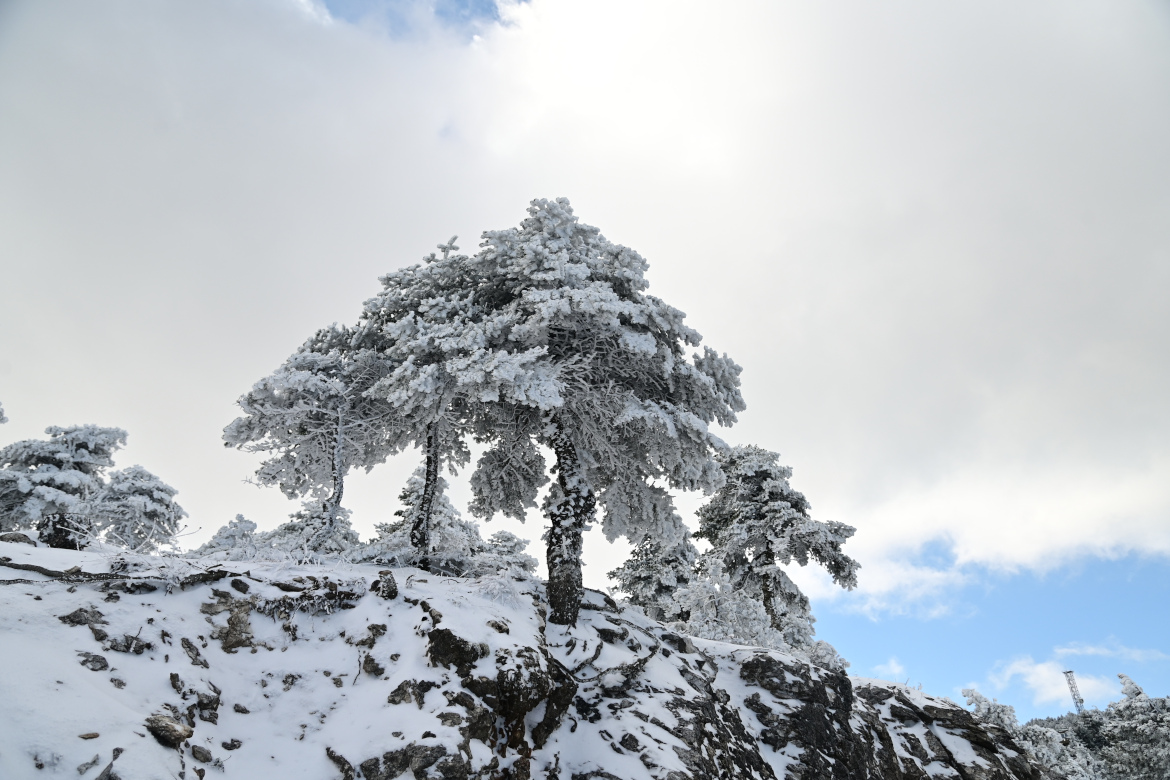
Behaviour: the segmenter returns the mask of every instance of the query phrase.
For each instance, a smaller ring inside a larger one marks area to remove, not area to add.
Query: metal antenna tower
[[[1073,699],[1076,710],[1078,714],[1083,713],[1084,709],[1084,701],[1079,692],[1075,679],[1074,673],[1071,669],[1063,672]]]

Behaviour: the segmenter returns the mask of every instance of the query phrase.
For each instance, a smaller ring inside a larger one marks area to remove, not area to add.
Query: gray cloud
[[[140,461],[176,486],[203,538],[240,510],[270,528],[292,509],[279,495],[242,484],[253,463],[217,442],[235,398],[321,324],[353,318],[381,272],[416,260],[454,232],[469,249],[480,231],[517,223],[529,198],[569,195],[582,218],[650,259],[652,291],[689,312],[692,324],[743,364],[748,411],[726,438],[779,449],[820,516],[856,524],[864,587],[883,604],[963,581],[962,566],[1049,567],[1080,554],[1170,553],[1170,231],[1170,13],[1159,2],[798,4],[563,3],[546,0],[502,7],[503,24],[485,27],[476,41],[423,22],[405,39],[330,20],[319,6],[270,0],[256,3],[9,3],[0,15],[0,307],[0,394],[10,419],[6,437],[35,436],[44,425],[94,421],[131,430],[125,463]],[[408,458],[360,480],[351,491],[360,528],[384,519],[411,464]],[[952,569],[907,564],[905,556],[930,540],[952,547]],[[591,539],[588,578],[598,585],[622,549]]]

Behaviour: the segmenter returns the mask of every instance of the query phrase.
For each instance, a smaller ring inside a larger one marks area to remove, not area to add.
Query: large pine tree
[[[500,409],[550,408],[561,400],[540,349],[518,350],[499,349],[499,333],[507,328],[489,296],[484,297],[485,279],[466,255],[457,254],[453,238],[422,263],[382,276],[383,292],[366,302],[359,329],[379,344],[379,358],[391,368],[367,394],[390,403],[400,415],[407,436],[423,453],[423,480],[411,511],[411,541],[420,555],[419,565],[428,566],[424,552],[432,548],[431,531],[432,519],[440,491],[440,474],[444,466],[453,474],[469,461],[468,437],[475,436],[487,440],[499,434]]]
[[[485,233],[483,247],[473,260],[483,281],[478,294],[500,326],[493,334],[498,350],[528,354],[541,349],[559,384],[561,403],[549,409],[513,415],[505,437],[496,438],[498,454],[481,461],[473,484],[481,511],[502,507],[501,497],[509,497],[512,507],[530,493],[533,442],[553,451],[556,479],[546,500],[549,619],[554,623],[575,624],[583,591],[581,576],[582,534],[593,522],[599,502],[604,509],[604,530],[611,539],[623,535],[635,542],[652,533],[667,544],[682,539],[684,532],[665,489],[712,490],[723,480],[713,455],[722,443],[708,430],[712,421],[729,426],[743,407],[736,363],[708,349],[688,357],[687,349],[699,346],[701,335],[683,324],[684,313],[645,293],[647,262],[633,250],[607,241],[597,229],[579,222],[566,199],[533,201],[520,228]]]

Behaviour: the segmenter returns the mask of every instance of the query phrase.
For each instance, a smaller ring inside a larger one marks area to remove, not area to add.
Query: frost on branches
[[[187,515],[174,500],[177,491],[139,465],[105,476],[105,471],[113,465],[113,454],[126,443],[127,434],[122,429],[85,425],[47,428],[48,439],[19,441],[0,449],[0,531],[37,529],[40,541],[53,547],[80,549],[99,538],[116,545],[146,552],[174,543],[179,521]]]
[[[413,543],[411,536],[425,483],[424,468],[419,467],[399,497],[405,508],[395,513],[402,519],[396,522],[376,526],[379,535],[355,555],[357,559],[397,566],[416,566],[424,558],[431,570],[457,576],[476,576],[508,570],[529,574],[536,570],[537,560],[522,552],[529,542],[506,532],[498,532],[485,542],[481,537],[475,524],[464,520],[445,495],[447,485],[445,479],[439,478],[430,518],[429,546],[421,552]]]
[[[246,519],[242,514],[238,514],[235,519],[219,529],[208,542],[188,554],[192,558],[211,558],[215,560],[229,560],[234,561],[251,560],[257,557],[256,531],[257,527],[256,523]]]
[[[725,483],[699,511],[700,529],[696,536],[711,543],[711,549],[701,556],[687,538],[667,545],[655,538],[643,539],[623,566],[609,574],[631,601],[656,619],[675,623],[678,629],[696,636],[774,648],[807,658],[822,666],[839,669],[847,665],[827,643],[813,640],[813,621],[808,600],[781,567],[794,563],[804,566],[812,559],[826,568],[841,587],[853,588],[859,566],[840,549],[855,529],[840,523],[811,520],[808,501],[788,484],[791,470],[778,464],[778,455],[754,446],[733,447],[717,456]]]
[[[575,625],[583,591],[581,577],[582,535],[594,520],[598,504],[604,509],[604,530],[610,539],[623,535],[636,542],[655,534],[665,543],[680,541],[683,533],[664,489],[714,490],[722,481],[713,453],[722,444],[708,429],[712,421],[729,426],[744,407],[739,388],[739,366],[709,349],[688,357],[687,349],[699,346],[701,335],[683,324],[684,313],[645,293],[647,262],[633,250],[608,242],[597,229],[579,222],[566,199],[533,201],[519,228],[484,233],[483,249],[470,261],[484,282],[479,293],[498,328],[489,331],[498,351],[535,356],[556,376],[559,403],[516,406],[495,418],[505,426],[483,434],[505,451],[481,461],[473,485],[477,490],[477,513],[508,507],[514,512],[532,496],[527,476],[536,444],[554,452],[556,478],[542,507],[550,525],[546,535],[551,623]],[[509,450],[521,452],[518,468],[507,455]]]
[[[555,378],[542,349],[516,349],[503,346],[501,338],[514,324],[498,310],[498,299],[491,293],[491,282],[468,256],[457,254],[453,239],[440,247],[441,257],[430,255],[423,264],[411,266],[382,277],[383,292],[366,303],[358,330],[375,342],[388,372],[366,393],[391,405],[400,417],[405,437],[423,452],[423,482],[412,506],[410,537],[423,569],[429,565],[424,552],[432,546],[430,536],[441,471],[444,466],[453,474],[470,459],[466,439],[471,435],[484,442],[506,439],[507,419],[549,409],[561,402]],[[534,503],[526,491],[519,501]]]
[[[809,516],[810,506],[804,496],[790,487],[791,468],[779,465],[777,454],[755,446],[740,446],[720,454],[719,458],[727,483],[698,512],[700,527],[696,537],[710,542],[713,548],[700,559],[700,569],[712,570],[717,559],[733,587],[760,601],[772,625],[793,648],[810,645],[813,629],[808,600],[782,568],[793,563],[806,567],[811,559],[827,570],[835,583],[848,590],[856,586],[859,564],[842,552],[842,546],[856,531],[845,523],[815,521]]]
[[[307,544],[324,544],[324,537],[336,534],[344,540],[345,513],[341,506],[345,477],[350,468],[361,467],[368,471],[401,448],[404,436],[396,411],[384,402],[364,394],[385,374],[385,367],[375,350],[364,348],[358,333],[336,325],[321,330],[270,375],[262,379],[237,402],[245,414],[228,425],[223,434],[225,446],[269,454],[255,474],[258,484],[276,486],[290,498],[310,497],[301,512],[292,521],[314,529],[289,532]]]
[[[1005,730],[1050,776],[1072,780],[1163,780],[1170,775],[1170,698],[1148,697],[1127,675],[1119,674],[1125,699],[1109,704],[1105,710],[1091,709],[1054,718],[1037,719],[1019,727],[1012,707],[988,700],[976,690],[964,690],[963,694],[977,719]]]
[[[106,539],[128,549],[148,553],[173,542],[180,529],[179,522],[188,515],[174,500],[177,491],[141,466],[135,465],[111,474],[108,482],[92,506],[95,530],[103,534]]]
[[[0,531],[38,529],[42,541],[52,546],[79,549],[96,533],[89,516],[91,501],[103,490],[103,471],[113,465],[112,454],[125,443],[127,434],[122,429],[86,425],[46,428],[49,440],[25,440],[8,445],[0,450]]]

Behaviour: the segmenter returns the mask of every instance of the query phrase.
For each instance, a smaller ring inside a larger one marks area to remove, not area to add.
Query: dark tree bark
[[[429,570],[430,534],[430,522],[439,476],[439,463],[440,459],[437,423],[433,422],[428,425],[426,444],[426,455],[424,485],[415,514],[410,536],[411,543],[420,556],[420,569]]]
[[[597,498],[583,473],[574,444],[561,422],[554,421],[555,431],[549,442],[556,456],[557,483],[561,495],[546,506],[550,522],[547,540],[547,563],[549,571],[547,590],[550,607],[549,622],[562,625],[576,625],[583,593],[581,561],[584,531],[594,518]]]

